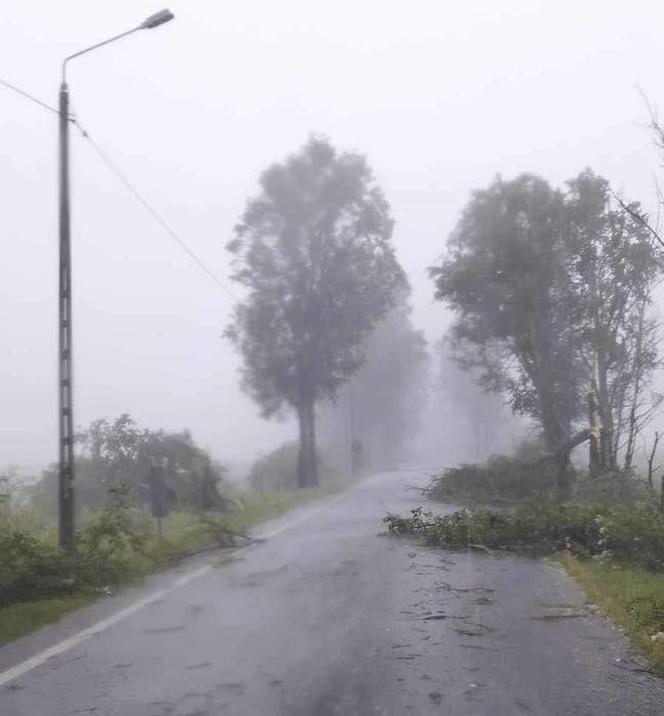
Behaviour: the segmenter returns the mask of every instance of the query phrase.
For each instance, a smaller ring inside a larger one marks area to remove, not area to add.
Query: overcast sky
[[[664,7],[660,2],[496,0],[472,1],[302,0],[170,1],[176,20],[155,30],[139,33],[72,63],[69,78],[73,108],[90,134],[200,256],[221,278],[228,279],[228,259],[223,249],[263,167],[297,149],[311,132],[326,133],[338,147],[365,152],[392,206],[396,221],[395,244],[414,287],[415,322],[435,341],[447,321],[442,306],[434,304],[425,268],[435,261],[470,192],[500,173],[507,178],[531,170],[558,184],[589,165],[632,197],[652,207],[658,160],[644,126],[648,115],[635,88],[638,84],[663,109]],[[72,147],[76,424],[128,411],[147,427],[190,430],[218,458],[245,461],[293,434],[292,425],[261,421],[255,406],[237,389],[237,359],[221,335],[233,300],[182,252],[101,162],[84,139],[74,137]],[[57,117],[0,86],[0,321],[4,332],[0,364],[0,463],[42,464],[56,456]],[[72,1],[22,0],[4,7],[0,27],[0,77],[55,105],[61,57],[129,28],[160,7],[159,0]]]

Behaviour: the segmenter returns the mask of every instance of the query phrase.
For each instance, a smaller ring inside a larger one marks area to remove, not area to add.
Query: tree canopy
[[[227,248],[234,256],[234,279],[246,289],[246,296],[237,306],[227,334],[236,344],[243,358],[242,385],[257,402],[267,417],[289,405],[297,411],[300,430],[299,485],[317,484],[314,405],[322,398],[335,396],[340,386],[362,365],[364,338],[391,307],[399,290],[406,285],[405,276],[395,257],[391,241],[393,222],[387,201],[377,185],[365,158],[354,152],[338,152],[326,138],[312,137],[298,152],[266,169],[260,177],[260,193],[250,200]]]
[[[635,425],[629,418],[643,401],[643,388],[656,363],[653,326],[646,314],[651,289],[660,269],[646,228],[614,203],[608,182],[587,169],[560,190],[529,173],[508,182],[499,177],[486,189],[474,192],[452,235],[442,262],[430,270],[438,299],[446,302],[456,314],[450,337],[460,363],[479,372],[481,383],[489,390],[504,393],[515,412],[530,416],[540,422],[550,451],[556,451],[569,439],[575,424],[588,415],[588,399],[597,415],[596,426],[601,432],[601,468],[614,466],[626,431],[634,438]]]

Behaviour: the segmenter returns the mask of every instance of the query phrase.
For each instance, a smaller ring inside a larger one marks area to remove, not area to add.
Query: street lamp
[[[66,57],[62,64],[62,79],[59,95],[59,283],[58,304],[59,350],[58,354],[59,370],[58,378],[59,422],[59,543],[64,552],[72,553],[74,545],[74,456],[72,358],[72,321],[70,215],[69,169],[69,94],[66,79],[67,63],[73,59],[143,29],[153,29],[173,19],[173,15],[167,8],[148,17],[139,25],[125,32]]]

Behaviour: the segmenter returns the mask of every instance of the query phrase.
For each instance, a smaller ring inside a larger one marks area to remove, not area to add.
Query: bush
[[[493,456],[484,464],[466,464],[445,470],[440,474],[434,476],[425,491],[430,498],[439,501],[461,503],[501,503],[512,504],[528,500],[547,500],[555,495],[557,479],[557,465],[547,455],[539,441],[523,441],[513,456]],[[573,501],[591,504],[633,504],[652,500],[652,494],[644,480],[640,479],[631,469],[615,470],[596,478],[590,478],[586,471],[576,471],[573,487]]]
[[[148,502],[150,468],[156,464],[165,466],[167,484],[177,501],[178,508],[196,511],[224,511],[226,504],[222,495],[225,467],[212,459],[205,450],[198,446],[189,432],[174,433],[143,429],[126,413],[113,420],[101,419],[93,421],[88,428],[77,436],[79,447],[76,459],[76,508],[80,515],[86,509],[97,511],[102,510],[110,488],[116,485],[131,485],[136,500]],[[29,490],[31,508],[55,522],[57,512],[57,466],[53,464]]]
[[[258,491],[285,491],[297,488],[297,473],[298,443],[292,442],[283,444],[283,445],[256,461],[252,467],[248,477],[250,487]]]
[[[548,460],[534,467],[531,459],[526,460],[522,455],[512,456],[492,456],[484,465],[468,464],[446,469],[442,474],[434,476],[426,491],[431,498],[439,501],[458,502],[462,503],[471,501],[488,502],[510,502],[519,501],[529,498],[549,496],[555,485],[555,468]]]
[[[529,502],[509,511],[500,512],[488,510],[461,510],[441,517],[421,508],[415,508],[407,518],[389,514],[385,519],[389,532],[395,534],[415,534],[429,544],[453,549],[466,548],[470,545],[479,544],[492,549],[504,549],[533,554],[548,554],[567,549],[579,554],[603,560],[622,561],[659,571],[664,569],[664,519],[651,504],[609,507],[605,505],[565,504],[551,502],[535,503]]]
[[[69,590],[72,582],[71,568],[62,557],[56,545],[52,532],[45,529],[32,515],[14,505],[12,483],[15,473],[11,469],[0,472],[0,607],[19,600],[38,598],[47,594],[60,594]]]
[[[54,529],[36,530],[34,525],[22,520],[20,513],[5,514],[0,526],[0,606],[70,593],[79,588],[97,588],[128,577],[135,573],[136,554],[143,555],[148,535],[147,526],[142,514],[133,509],[128,486],[116,486],[110,490],[106,505],[100,514],[89,521],[77,535],[77,552],[75,562],[64,555],[57,546]]]
[[[278,492],[294,490],[298,488],[297,481],[297,464],[299,447],[297,442],[288,442],[256,461],[252,467],[248,477],[248,482],[251,488],[261,492]],[[319,454],[318,459],[320,481],[323,483],[335,477],[334,472],[324,459]]]
[[[58,595],[71,591],[73,580],[71,565],[62,555],[54,543],[20,528],[5,528],[0,531],[0,553],[3,557],[0,561],[0,605],[3,606],[18,601],[25,601],[51,595]]]
[[[149,524],[144,514],[137,511],[130,497],[131,487],[127,485],[118,485],[109,489],[108,497],[103,510],[83,527],[77,536],[77,556],[78,582],[85,586],[98,586],[126,579],[136,572],[136,556],[146,556],[145,548],[149,535]]]
[[[634,504],[653,501],[653,495],[646,482],[640,478],[630,468],[607,473],[596,478],[590,478],[587,473],[582,473],[574,486],[573,497],[575,501],[591,504],[618,505],[623,504]]]

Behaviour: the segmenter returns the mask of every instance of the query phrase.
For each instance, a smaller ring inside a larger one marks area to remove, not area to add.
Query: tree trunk
[[[308,486],[313,487],[317,487],[319,483],[316,430],[316,421],[314,401],[310,400],[307,405],[308,441]]]
[[[628,439],[625,457],[624,466],[627,468],[631,467],[634,455],[636,439],[639,428],[636,415],[639,402],[643,372],[642,358],[644,338],[644,322],[646,305],[645,301],[641,301],[639,309],[639,317],[637,326],[636,341],[636,346],[632,368],[633,384],[632,398],[629,416]]]
[[[297,473],[297,485],[301,488],[318,486],[319,482],[317,457],[316,442],[315,410],[313,400],[304,398],[297,409],[299,426],[299,443]]]
[[[596,405],[595,393],[592,390],[588,395],[589,425],[590,426],[589,437],[589,472],[591,478],[597,478],[600,472],[599,422]]]
[[[597,404],[601,426],[600,431],[599,449],[600,457],[600,471],[605,472],[614,469],[615,465],[613,457],[613,417],[611,411],[609,396],[606,361],[605,357],[598,355],[597,366]]]
[[[556,492],[559,500],[566,500],[570,496],[573,471],[569,458],[569,450],[564,450],[569,438],[562,428],[557,416],[556,406],[554,397],[545,378],[538,391],[539,395],[543,428],[548,450],[553,454],[557,469],[556,474]]]
[[[570,499],[572,485],[574,478],[574,472],[570,462],[569,452],[561,452],[557,459],[556,493],[558,500],[563,501]]]
[[[297,406],[299,429],[298,459],[297,468],[297,483],[298,487],[303,488],[307,486],[308,478],[308,446],[309,442],[308,435],[306,413],[305,405],[301,404]]]
[[[575,435],[563,443],[553,454],[547,455],[531,465],[534,470],[547,460],[553,460],[557,468],[557,478],[556,487],[558,499],[563,500],[568,499],[571,493],[572,480],[574,476],[574,470],[570,463],[570,453],[577,446],[589,439],[591,430],[587,428],[580,431]]]
[[[602,473],[615,468],[613,445],[613,422],[612,407],[608,384],[608,370],[609,360],[607,352],[608,337],[606,333],[606,319],[603,313],[604,308],[601,289],[598,285],[598,276],[597,255],[593,249],[589,272],[588,284],[590,297],[593,325],[593,337],[592,341],[594,350],[593,385],[597,401],[596,406],[600,423],[599,448],[599,472]]]

